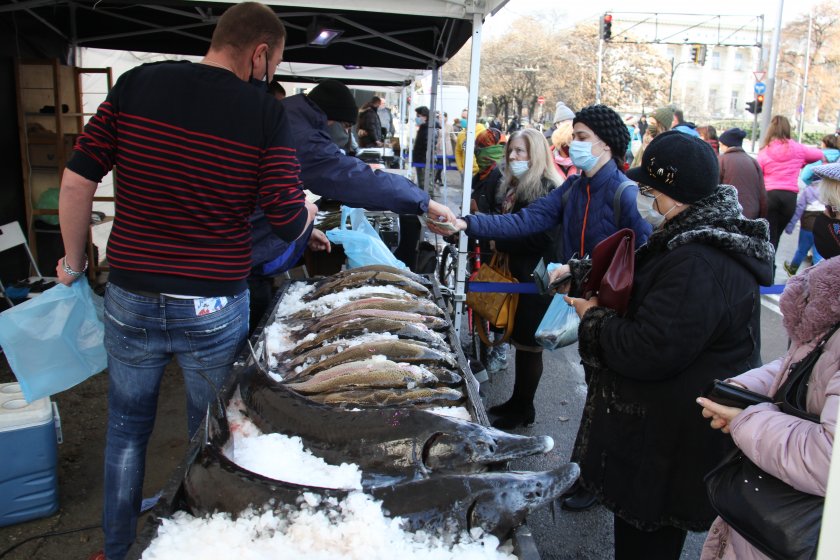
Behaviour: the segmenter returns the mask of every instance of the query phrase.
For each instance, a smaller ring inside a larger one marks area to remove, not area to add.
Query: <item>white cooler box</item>
[[[57,459],[57,443],[61,442],[60,420],[57,407],[47,397],[28,404],[17,383],[0,384],[0,458],[0,526],[6,526],[51,515],[58,510]]]

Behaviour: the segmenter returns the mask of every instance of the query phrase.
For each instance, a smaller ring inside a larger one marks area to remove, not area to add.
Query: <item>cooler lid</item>
[[[30,403],[26,401],[18,383],[0,384],[0,432],[38,426],[52,421],[53,417],[52,407],[48,396]]]

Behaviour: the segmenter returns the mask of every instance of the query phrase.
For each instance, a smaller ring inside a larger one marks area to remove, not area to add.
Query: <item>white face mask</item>
[[[642,218],[649,223],[656,229],[665,221],[665,217],[653,208],[655,198],[648,197],[638,193],[636,200],[637,209]]]
[[[526,173],[529,168],[529,161],[517,160],[511,160],[509,163],[510,170],[514,177],[520,177]]]
[[[636,200],[637,208],[642,218],[653,226],[654,230],[658,228],[666,221],[666,216],[680,205],[676,204],[663,215],[654,208],[654,203],[661,196],[661,193],[655,197],[645,196],[639,193]]]

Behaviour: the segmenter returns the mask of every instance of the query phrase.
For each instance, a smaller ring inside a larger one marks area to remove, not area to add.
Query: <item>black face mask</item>
[[[249,83],[265,93],[270,93],[270,80],[268,68],[268,56],[266,52],[265,72],[265,76],[264,80],[259,80],[253,77],[253,67],[249,77]]]
[[[815,218],[813,227],[814,243],[816,249],[823,258],[828,259],[840,255],[840,220],[835,218],[829,218],[826,214],[821,214]]]

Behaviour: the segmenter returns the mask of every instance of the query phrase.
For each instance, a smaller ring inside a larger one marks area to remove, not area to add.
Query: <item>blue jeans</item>
[[[199,427],[211,402],[226,379],[232,364],[248,334],[249,295],[247,290],[229,298],[224,308],[197,317],[194,300],[159,296],[153,297],[132,293],[109,283],[105,296],[105,344],[108,356],[109,391],[108,400],[108,425],[105,454],[103,527],[105,535],[105,555],[108,560],[122,560],[135,540],[137,520],[141,505],[147,443],[154,427],[160,384],[165,367],[175,355],[183,373],[187,398],[188,426],[190,438]]]
[[[822,260],[814,245],[814,237],[813,232],[800,228],[797,249],[790,263],[794,268],[798,268],[807,255],[808,251],[811,250],[813,257],[812,264],[816,264]]]

